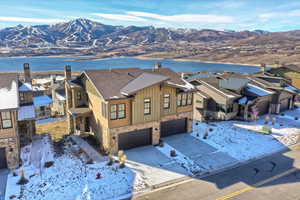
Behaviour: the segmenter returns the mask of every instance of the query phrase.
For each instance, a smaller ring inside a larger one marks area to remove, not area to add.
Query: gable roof
[[[125,86],[120,90],[122,94],[129,95],[130,95],[140,90],[154,85],[160,83],[169,79],[168,77],[156,74],[144,73],[138,76],[138,77],[131,81]]]
[[[126,88],[126,92],[135,90],[140,86],[134,84],[141,84],[142,82],[141,78],[137,78],[144,73],[148,74],[141,76],[148,79],[147,84],[143,82],[144,87],[150,84],[150,82],[154,84],[160,80],[175,85],[179,85],[186,88],[186,83],[182,80],[179,74],[167,68],[163,68],[154,70],[150,69],[130,68],[112,68],[114,69],[96,70],[85,70],[83,73],[87,76],[98,91],[102,96],[106,100],[117,98],[122,98],[126,97],[123,92],[124,92]],[[153,83],[150,79],[150,77],[155,78],[155,80]],[[136,79],[133,83],[129,85],[129,83]],[[159,76],[152,76],[154,75],[161,75]]]
[[[18,86],[18,77],[17,73],[0,73],[0,110],[5,109],[14,109],[19,107],[19,103]]]

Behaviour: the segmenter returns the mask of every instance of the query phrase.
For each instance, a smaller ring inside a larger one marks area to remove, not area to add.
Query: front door
[[[0,169],[7,168],[7,164],[6,155],[5,148],[0,148]]]

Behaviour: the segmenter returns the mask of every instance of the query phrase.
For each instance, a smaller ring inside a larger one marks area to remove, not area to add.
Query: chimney
[[[65,80],[70,80],[71,78],[71,66],[70,65],[66,65],[64,69]]]
[[[261,63],[261,72],[265,73],[266,71],[266,64],[265,63]]]
[[[31,81],[31,75],[30,70],[29,63],[25,63],[23,64],[24,76],[24,80],[26,83],[30,83]]]
[[[158,63],[155,63],[154,69],[158,69],[162,68],[161,62],[156,62]]]

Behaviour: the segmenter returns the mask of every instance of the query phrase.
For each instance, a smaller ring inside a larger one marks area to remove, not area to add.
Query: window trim
[[[151,115],[151,98],[144,98],[144,115]],[[146,109],[150,111],[146,112],[145,111]],[[146,107],[146,105],[149,105],[149,107]]]
[[[193,94],[191,93],[187,93],[187,105],[192,105],[193,103]]]
[[[5,112],[0,112],[1,117],[0,115],[1,121],[1,128],[4,129],[8,129],[13,128],[13,126],[12,115],[10,111],[3,111]],[[10,121],[10,126],[8,127],[4,127],[4,121]],[[3,113],[9,113],[9,118],[5,119],[3,117]]]

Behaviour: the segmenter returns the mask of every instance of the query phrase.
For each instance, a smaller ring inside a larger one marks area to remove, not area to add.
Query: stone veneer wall
[[[166,121],[184,118],[187,118],[187,132],[191,132],[192,130],[193,120],[192,122],[193,112],[191,111],[189,112],[179,113],[177,114],[165,116],[158,121],[155,121],[146,123],[142,123],[134,125],[127,126],[109,129],[110,141],[110,151],[115,154],[118,150],[118,134],[120,134],[132,131],[144,129],[148,128],[152,128],[152,144],[154,145],[159,143],[160,135],[160,123]]]
[[[13,169],[17,168],[19,165],[19,146],[17,138],[12,137],[10,138],[1,138],[0,141],[0,148],[5,148],[6,153],[6,157],[7,163],[8,168]]]

